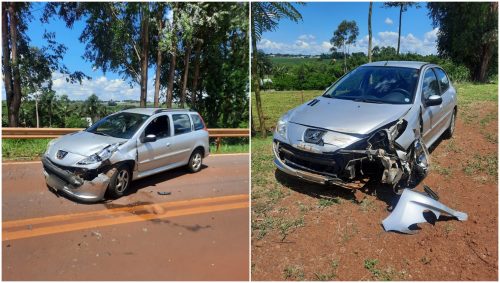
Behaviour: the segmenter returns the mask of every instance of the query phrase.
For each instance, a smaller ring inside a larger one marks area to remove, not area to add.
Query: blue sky
[[[368,16],[369,2],[335,2],[331,3],[321,2],[308,2],[305,6],[295,5],[304,18],[297,23],[287,20],[282,20],[276,31],[264,33],[257,47],[268,53],[313,54],[327,53],[331,46],[329,42],[335,30],[342,20],[356,21],[359,29],[359,35],[356,44],[350,48],[351,52],[366,52],[368,43]],[[427,15],[428,11],[424,2],[420,4],[420,8],[410,8],[403,14],[401,48],[402,52],[408,51],[423,54],[436,54],[436,46],[435,42],[438,29],[432,28],[432,22]],[[372,32],[374,45],[397,47],[397,41],[399,14],[399,8],[384,8],[382,2],[374,2],[372,13]]]
[[[43,37],[44,31],[55,32],[56,36],[56,41],[64,44],[67,48],[63,61],[70,71],[82,71],[93,79],[84,81],[81,85],[77,83],[73,84],[67,83],[65,77],[59,73],[53,73],[53,88],[58,95],[67,94],[71,100],[84,100],[89,96],[94,93],[102,100],[110,100],[108,99],[121,100],[130,99],[139,100],[140,92],[140,87],[136,84],[131,88],[128,80],[124,80],[119,74],[109,71],[105,74],[99,69],[93,69],[92,62],[89,62],[82,58],[85,50],[85,44],[80,42],[79,38],[84,28],[85,23],[82,21],[76,22],[72,29],[68,29],[63,21],[55,18],[51,20],[49,24],[42,24],[39,19],[43,13],[44,3],[33,3],[32,8],[34,19],[29,23],[27,33],[31,41],[31,45],[41,47],[46,45],[46,41]],[[151,68],[148,73],[148,101],[153,101],[154,85],[154,70]],[[5,90],[2,86],[2,99],[5,99]]]

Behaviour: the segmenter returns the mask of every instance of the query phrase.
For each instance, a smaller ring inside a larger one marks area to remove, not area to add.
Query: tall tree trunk
[[[347,62],[347,55],[346,57],[347,50],[345,41],[343,41],[343,45],[344,61],[344,73],[348,72],[347,71],[347,65],[346,60]]]
[[[142,11],[141,12],[141,55],[140,53],[141,61],[141,79],[140,86],[141,90],[140,99],[140,107],[146,107],[147,95],[148,68],[148,60],[149,38],[149,3],[144,3],[141,7]]]
[[[485,82],[487,78],[487,73],[489,65],[489,62],[492,56],[491,48],[491,44],[486,44],[482,46],[481,55],[481,62],[477,68],[476,69],[475,80],[481,82]]]
[[[12,83],[12,71],[10,61],[10,57],[11,51],[9,45],[9,33],[8,14],[9,4],[3,1],[2,6],[2,56],[4,83],[6,95],[8,114],[9,126],[10,124],[10,119],[11,115],[10,106],[14,95]]]
[[[368,23],[368,33],[369,37],[368,48],[368,62],[372,62],[372,28],[371,24],[372,14],[372,10],[373,2],[370,2],[369,6]]]
[[[191,50],[192,48],[189,42],[186,46],[184,61],[184,68],[183,81],[181,93],[180,107],[183,108],[185,103],[186,97],[186,92],[188,79],[190,60]]]
[[[40,127],[39,120],[38,102],[38,96],[36,96],[35,99],[35,104],[36,120],[36,128],[39,128]]]
[[[20,77],[18,57],[17,34],[17,14],[15,3],[11,2],[9,8],[10,27],[11,45],[12,68],[13,78],[13,94],[10,105],[8,106],[9,110],[9,127],[17,127],[19,119],[19,110],[22,96],[21,89]]]
[[[169,72],[167,90],[167,96],[166,98],[167,108],[172,108],[173,93],[173,89],[175,76],[176,58],[177,46],[177,41],[176,39],[177,35],[177,31],[175,27],[176,21],[176,9],[175,9],[177,5],[175,2],[173,5],[174,5],[172,20],[172,26],[174,30],[172,32],[173,36],[172,41],[171,60],[169,70]]]
[[[159,103],[160,81],[161,76],[162,56],[162,51],[158,47],[157,54],[157,60],[156,69],[155,82],[154,103],[154,107],[159,107]],[[159,28],[158,35],[158,39],[160,42],[163,28],[164,21],[163,18],[163,7],[161,4],[158,10],[157,19]]]
[[[400,48],[401,32],[402,21],[403,5],[405,4],[400,4],[400,8],[399,21],[398,38],[397,53],[398,57],[399,56]]]
[[[202,43],[199,42],[196,47],[195,50],[194,67],[194,71],[192,84],[191,103],[194,109],[195,107],[196,109],[196,94],[198,85],[198,81],[200,68],[200,57],[201,53]]]
[[[260,127],[260,132],[262,137],[266,137],[266,132],[264,116],[263,112],[262,107],[260,92],[260,79],[258,74],[257,65],[257,44],[255,34],[252,28],[253,35],[252,33],[252,60],[251,69],[253,80],[253,90],[255,94],[256,102],[257,113],[259,121]],[[253,24],[254,19],[252,17],[252,27],[255,27],[254,22]]]

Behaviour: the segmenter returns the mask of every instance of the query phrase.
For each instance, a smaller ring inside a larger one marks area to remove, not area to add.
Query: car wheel
[[[445,131],[444,138],[449,139],[453,136],[456,120],[456,110],[454,110],[452,114],[452,115],[451,119],[450,124],[447,130]]]
[[[129,189],[131,181],[131,175],[129,167],[125,163],[117,168],[115,172],[110,179],[110,182],[108,187],[108,191],[109,195],[113,198],[118,198],[124,195],[125,192]]]
[[[189,171],[193,173],[200,171],[202,166],[203,156],[202,151],[200,150],[195,150],[192,154],[189,160],[188,167]]]

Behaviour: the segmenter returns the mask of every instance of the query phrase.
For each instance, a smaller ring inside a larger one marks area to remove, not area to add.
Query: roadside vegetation
[[[47,149],[47,145],[51,139],[3,139],[2,144],[2,157],[4,161],[20,161],[39,160]],[[211,154],[247,153],[249,152],[248,138],[231,138],[231,140],[224,140],[220,146],[217,152],[215,142],[212,138],[210,141],[210,148]]]

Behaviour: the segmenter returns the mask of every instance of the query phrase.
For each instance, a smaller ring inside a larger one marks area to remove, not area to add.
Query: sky
[[[100,69],[94,69],[91,63],[82,58],[85,50],[85,43],[80,43],[79,38],[84,28],[85,23],[81,21],[76,22],[71,30],[65,27],[65,23],[58,19],[54,18],[47,24],[41,23],[39,20],[43,13],[44,3],[33,3],[31,10],[34,18],[29,24],[27,34],[31,41],[31,45],[41,47],[47,45],[46,41],[43,37],[44,31],[56,33],[56,41],[65,45],[67,50],[62,61],[68,68],[71,72],[76,71],[81,71],[92,78],[91,80],[84,80],[81,84],[77,83],[73,84],[66,82],[65,76],[57,72],[52,74],[53,88],[58,96],[66,94],[72,100],[84,100],[94,93],[102,100],[105,101],[112,99],[116,101],[130,99],[135,100],[139,100],[140,94],[140,89],[139,85],[135,84],[131,88],[129,80],[123,79],[120,74],[108,71],[104,74]],[[154,68],[150,68],[148,72],[148,101],[153,101],[154,89]],[[2,100],[6,99],[3,83],[1,88],[2,96]]]
[[[282,53],[295,54],[318,55],[322,53],[328,53],[331,47],[330,40],[339,24],[344,20],[356,21],[359,29],[359,34],[356,43],[350,48],[350,52],[367,52],[368,40],[368,18],[369,2],[340,2],[328,3],[308,2],[304,6],[296,5],[304,20],[297,23],[289,20],[283,20],[279,22],[278,29],[272,32],[263,33],[261,40],[258,44],[258,48],[268,53]],[[427,15],[428,11],[424,2],[420,4],[420,8],[410,8],[403,14],[402,21],[401,52],[413,52],[425,55],[430,54],[436,54],[436,40],[438,28],[433,28],[431,19]],[[373,46],[390,46],[397,48],[399,8],[384,8],[382,2],[374,2],[372,13],[372,31],[373,37],[372,42]]]

